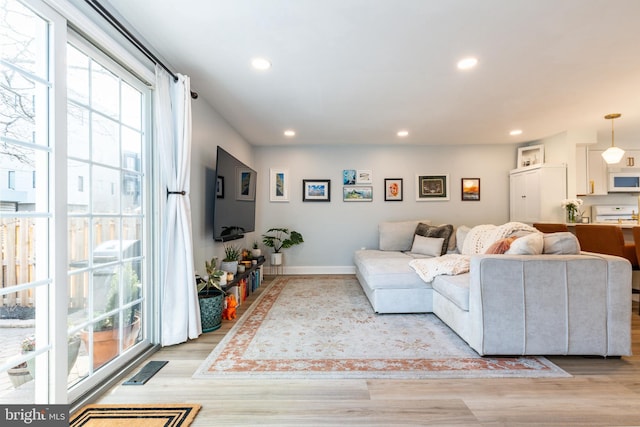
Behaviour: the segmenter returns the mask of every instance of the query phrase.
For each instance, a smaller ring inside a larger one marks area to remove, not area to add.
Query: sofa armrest
[[[580,255],[479,255],[471,257],[469,310],[470,320],[470,345],[481,354],[553,354],[630,355],[631,277],[631,265],[626,259],[608,255],[584,253]]]

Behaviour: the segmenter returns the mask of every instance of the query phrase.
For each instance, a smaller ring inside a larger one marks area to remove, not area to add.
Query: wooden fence
[[[48,244],[46,233],[37,233],[35,220],[30,218],[13,218],[0,218],[1,276],[0,286],[4,290],[13,286],[30,282],[36,279],[36,256],[35,251],[36,245]],[[90,244],[89,221],[85,218],[78,218],[69,220],[68,235],[69,256],[72,269],[80,267],[82,263],[88,261]],[[105,241],[119,238],[117,220],[110,218],[94,220],[94,238],[96,246]],[[72,306],[82,305],[88,292],[88,283],[79,275],[71,276],[70,287],[70,302]],[[31,306],[33,302],[33,290],[25,290],[6,294],[0,299],[0,306]],[[123,238],[137,238],[140,229],[125,222],[122,230]]]
[[[2,280],[1,284],[3,289],[33,280],[35,267],[35,222],[28,218],[0,218],[0,238],[2,262]],[[27,306],[31,304],[31,290],[25,290],[7,294],[0,298],[0,306],[13,306],[18,305]]]

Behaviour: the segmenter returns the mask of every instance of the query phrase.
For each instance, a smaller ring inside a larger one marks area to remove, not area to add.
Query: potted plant
[[[120,340],[119,331],[120,316],[117,312],[93,324],[93,368],[96,369],[118,355]],[[138,310],[132,307],[125,310],[123,314],[122,349],[127,349],[135,343],[141,327],[141,321]],[[122,274],[123,291],[128,293],[127,299],[132,300],[138,297],[141,285],[138,277],[131,265],[127,265]],[[111,280],[104,313],[110,312],[118,308],[119,304],[118,290],[119,286],[119,276],[115,273]],[[87,349],[89,349],[89,331],[84,330],[80,335]]]
[[[67,372],[69,372],[74,365],[77,359],[81,342],[80,335],[76,334],[68,336],[68,359]],[[30,334],[24,338],[21,344],[21,353],[24,354],[35,351],[36,347],[36,343],[35,334]],[[26,361],[26,367],[32,377],[35,378],[35,357]]]
[[[220,269],[224,271],[229,272],[236,274],[238,265],[241,255],[241,250],[238,246],[230,245],[225,245],[224,249],[225,255],[223,259],[221,264]]]
[[[205,265],[207,274],[204,278],[196,277],[196,284],[199,301],[202,330],[204,332],[209,332],[217,329],[221,326],[222,320],[222,315],[226,293],[223,289],[221,283],[222,276],[226,276],[226,272],[221,270],[216,269],[217,259],[215,256],[211,261],[205,261]]]
[[[258,245],[259,245],[258,241],[257,240],[253,242],[253,244],[251,252],[253,258],[259,258],[262,254],[262,252]]]
[[[271,265],[282,265],[282,255],[280,251],[282,250],[304,242],[303,237],[299,232],[285,228],[279,228],[275,227],[268,230],[263,236],[263,243],[265,246],[273,248],[274,252],[271,257]]]

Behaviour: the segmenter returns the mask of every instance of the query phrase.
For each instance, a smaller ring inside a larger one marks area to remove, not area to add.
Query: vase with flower
[[[583,201],[580,199],[564,199],[560,205],[566,210],[566,223],[574,223],[579,222],[579,209],[581,205],[582,207]]]

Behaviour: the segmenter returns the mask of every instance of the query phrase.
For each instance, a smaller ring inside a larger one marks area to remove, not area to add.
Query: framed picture
[[[219,176],[217,177],[216,188],[216,198],[224,198],[224,178],[223,176]]]
[[[284,169],[275,169],[271,168],[270,171],[270,202],[289,202],[289,174],[288,170]]]
[[[356,170],[350,169],[348,170],[343,170],[343,185],[355,185],[356,183]]]
[[[343,201],[348,202],[368,202],[372,201],[373,191],[373,186],[343,186]]]
[[[449,178],[448,174],[440,175],[426,175],[418,174],[416,177],[416,201],[444,201],[449,200]]]
[[[518,148],[517,164],[517,168],[522,168],[537,165],[544,163],[544,145],[532,145]]]
[[[311,201],[330,202],[330,180],[326,179],[318,180],[309,180],[305,179],[303,182],[303,201]]]
[[[384,178],[385,192],[385,201],[403,201],[403,178]]]
[[[250,169],[241,167],[236,167],[236,200],[240,200],[251,201],[255,200],[256,175],[254,171]]]
[[[372,184],[372,171],[370,170],[357,170],[356,177],[356,184],[359,185],[368,185]]]
[[[480,201],[480,178],[461,178],[461,201]]]

